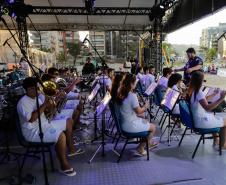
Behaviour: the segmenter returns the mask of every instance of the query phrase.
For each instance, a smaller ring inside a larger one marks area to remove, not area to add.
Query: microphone
[[[88,34],[87,34],[82,43],[83,45],[87,39]]]

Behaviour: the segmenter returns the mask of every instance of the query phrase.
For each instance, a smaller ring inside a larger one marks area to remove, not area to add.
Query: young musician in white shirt
[[[168,80],[172,73],[173,72],[172,69],[167,67],[168,68],[164,68],[163,71],[163,76],[159,79],[158,84],[160,86],[166,89],[168,86]]]
[[[221,128],[222,130],[222,135],[224,139],[222,142],[223,148],[226,149],[226,116],[222,118],[215,115],[211,112],[210,111],[217,107],[225,98],[226,94],[225,90],[220,93],[220,97],[217,101],[210,103],[208,103],[208,102],[203,91],[202,90],[202,84],[204,79],[204,75],[201,71],[197,71],[192,74],[189,85],[188,93],[188,97],[190,101],[191,105],[191,109],[193,116],[194,123],[196,128],[205,129],[217,128]],[[214,144],[219,144],[219,139],[215,138],[214,140]]]
[[[154,82],[155,82],[155,76],[152,74],[150,74],[150,70],[151,71],[154,69],[152,65],[151,67],[144,67],[143,84],[144,82],[143,86],[144,84],[145,90]]]
[[[59,120],[53,120],[49,123],[44,113],[46,107],[51,104],[51,99],[47,98],[43,102],[39,98],[40,107],[39,111],[42,125],[42,129],[44,136],[43,138],[44,142],[54,142],[56,143],[55,147],[56,151],[60,164],[60,171],[68,176],[72,176],[76,175],[75,170],[70,166],[66,156],[66,151],[68,146],[69,152],[68,156],[73,156],[78,154],[73,144],[73,120],[70,118]],[[17,109],[22,130],[23,135],[27,141],[36,142],[40,142],[39,131],[38,112],[36,102],[36,90],[37,82],[35,78],[29,77],[24,80],[23,86],[26,91],[26,95],[25,95],[18,101]]]
[[[126,74],[123,78],[120,84],[116,99],[117,107],[118,107],[117,111],[119,111],[119,119],[122,129],[127,132],[132,133],[150,131],[150,135],[148,136],[150,144],[149,147],[156,147],[158,143],[154,143],[151,139],[155,133],[156,127],[155,125],[151,123],[147,120],[140,117],[139,115],[141,115],[145,112],[148,107],[148,103],[147,105],[146,103],[144,107],[140,107],[137,95],[133,92],[136,87],[136,76],[132,74]],[[145,144],[142,140],[137,149],[138,154],[141,155],[146,155]]]

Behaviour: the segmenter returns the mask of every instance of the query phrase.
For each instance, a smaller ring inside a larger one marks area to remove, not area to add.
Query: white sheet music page
[[[156,88],[158,84],[154,82],[152,83],[151,83],[145,92],[145,94],[149,96],[150,95],[153,93]]]
[[[88,100],[89,102],[93,100],[93,99],[96,95],[98,92],[100,88],[100,84],[97,83],[95,87],[92,91],[90,95],[88,96]]]
[[[220,99],[220,95],[222,91],[222,90],[219,89],[218,88],[209,88],[209,90],[206,96],[209,96],[213,94],[215,90],[217,90],[218,89],[218,92],[215,96],[210,99],[208,99],[208,102],[215,102]]]
[[[111,96],[109,92],[107,92],[105,96],[98,106],[97,105],[96,111],[98,117],[103,111],[106,107],[111,99]]]
[[[164,97],[161,103],[161,105],[163,105],[169,109],[170,110],[172,110],[174,107],[180,95],[180,92],[174,90],[170,88],[168,88]]]

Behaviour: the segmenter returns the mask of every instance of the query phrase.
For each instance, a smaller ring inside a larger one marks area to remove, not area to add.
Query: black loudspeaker
[[[148,65],[150,62],[150,49],[148,48],[143,48],[143,55],[144,59],[143,57],[144,65]]]

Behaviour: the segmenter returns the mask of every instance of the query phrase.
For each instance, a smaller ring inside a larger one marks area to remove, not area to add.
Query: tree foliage
[[[67,58],[67,57],[64,52],[60,52],[57,56],[57,60],[59,63],[63,63],[66,62]]]
[[[80,42],[68,43],[67,42],[68,53],[73,56],[73,57],[75,61],[77,57],[80,53],[81,47],[81,42],[79,41]]]

